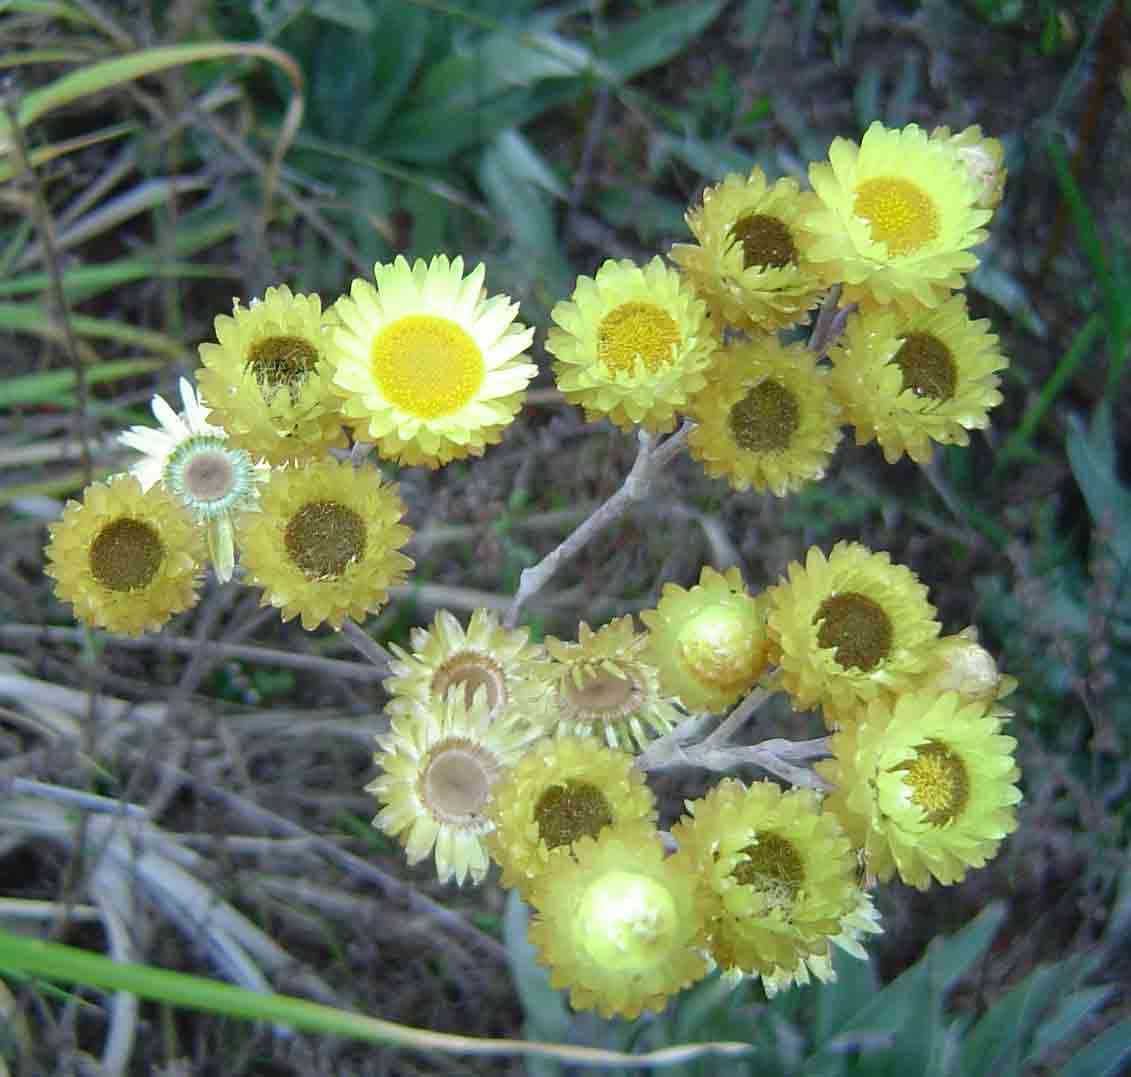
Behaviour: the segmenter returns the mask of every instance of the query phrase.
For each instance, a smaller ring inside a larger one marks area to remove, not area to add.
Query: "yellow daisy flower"
[[[941,142],[960,162],[974,191],[974,202],[979,208],[994,211],[1001,202],[1007,175],[1002,144],[998,140],[984,136],[980,125],[972,125],[953,135],[948,127],[944,126],[933,129],[930,134],[931,140]]]
[[[549,661],[542,646],[529,643],[529,628],[503,629],[496,614],[484,609],[474,610],[466,631],[449,611],[439,610],[429,630],[415,626],[411,632],[412,652],[407,652],[394,643],[388,645],[399,659],[390,663],[390,675],[383,687],[392,697],[386,707],[388,714],[409,714],[418,705],[428,703],[461,686],[469,703],[476,689],[486,688],[491,720],[512,714],[533,725],[545,724],[550,686],[548,678]]]
[[[799,710],[821,703],[831,718],[850,709],[855,702],[867,702],[883,692],[905,690],[925,668],[940,627],[927,600],[927,589],[909,568],[891,563],[888,553],[874,553],[858,543],[839,542],[827,557],[817,548],[810,548],[804,567],[795,561],[788,568],[788,580],[766,590],[769,607],[767,625],[773,658],[778,664],[776,679]]]
[[[536,912],[529,929],[529,939],[539,952],[539,961],[548,967],[553,988],[568,988],[574,1009],[595,1009],[604,1017],[636,1018],[644,1010],[660,1012],[670,996],[707,974],[708,965],[699,949],[702,923],[695,897],[696,881],[665,858],[661,841],[653,827],[639,823],[604,829],[597,839],[583,837],[574,845],[575,857],[556,856],[535,887],[530,901]]]
[[[551,856],[570,852],[581,837],[596,838],[603,829],[635,820],[654,825],[656,817],[655,799],[631,754],[593,743],[593,739],[564,736],[538,740],[494,788],[488,812],[496,828],[486,839],[489,852],[502,869],[502,886],[517,887],[527,900],[533,886],[546,869]]]
[[[645,658],[659,673],[661,691],[677,698],[689,712],[712,713],[723,711],[751,690],[766,667],[767,643],[764,606],[747,592],[739,570],[733,567],[721,574],[709,567],[703,567],[698,584],[687,590],[673,583],[665,584],[658,607],[639,614],[649,630]]]
[[[719,352],[708,387],[694,398],[691,410],[699,425],[689,435],[689,451],[712,477],[724,477],[735,490],[770,490],[779,498],[822,476],[842,435],[837,404],[833,398],[825,371],[817,366],[813,353],[801,344],[783,345],[771,334],[757,340],[731,344]]]
[[[817,301],[827,285],[808,262],[805,249],[808,237],[799,226],[800,217],[818,207],[813,194],[801,191],[795,178],[783,178],[769,185],[763,172],[756,167],[747,178],[731,173],[722,182],[703,191],[702,204],[690,209],[685,218],[698,243],[673,245],[671,255],[720,323],[743,329],[773,330],[798,322]]]
[[[379,472],[369,467],[355,468],[343,461],[325,460],[275,471],[261,492],[260,513],[242,517],[236,526],[249,584],[265,589],[260,604],[279,607],[283,621],[301,615],[303,628],[311,631],[326,621],[339,630],[346,616],[359,621],[388,601],[387,587],[401,582],[414,563],[398,551],[412,535],[409,528],[399,523],[405,509],[395,486],[382,484]]]
[[[549,331],[546,348],[555,358],[554,367],[557,384],[568,400],[583,407],[589,422],[605,416],[622,429],[630,430],[637,424],[654,433],[673,430],[676,415],[706,383],[705,373],[718,345],[704,304],[674,270],[666,268],[657,256],[643,268],[627,261],[605,261],[594,278],[580,276],[570,300],[557,303],[550,316],[557,326]]]
[[[799,787],[783,793],[775,783],[761,780],[749,786],[730,778],[721,780],[704,798],[686,803],[689,814],[674,825],[671,831],[680,848],[673,858],[689,876],[699,880],[699,901],[705,910],[710,953],[722,969],[773,976],[781,969],[795,969],[802,960],[814,955],[825,955],[830,940],[842,932],[841,921],[857,905],[856,856],[836,817],[822,812],[819,794]]]
[[[828,279],[843,282],[843,301],[884,306],[894,303],[907,310],[937,305],[953,290],[963,287],[963,274],[975,268],[978,259],[968,250],[986,237],[981,228],[989,219],[990,211],[978,208],[963,166],[943,142],[932,140],[915,124],[893,131],[876,122],[871,125],[859,146],[841,137],[832,141],[828,161],[811,164],[809,178],[821,207],[803,216],[802,225],[813,237],[808,253]]]
[[[56,580],[56,596],[74,605],[75,617],[83,623],[134,636],[161,628],[173,615],[193,607],[197,600],[196,586],[204,553],[202,536],[183,505],[159,484],[144,491],[134,475],[118,475],[106,483],[93,483],[85,489],[82,502],[67,501],[61,520],[51,525],[44,572]]]
[[[556,708],[556,733],[600,737],[612,748],[642,748],[650,737],[664,734],[681,718],[671,699],[662,693],[656,669],[642,658],[648,636],[635,633],[631,615],[626,615],[593,632],[585,622],[580,623],[578,642],[565,642],[549,636],[544,643],[554,663],[549,675],[554,688],[552,707]]]
[[[1012,756],[1017,741],[1000,733],[1002,723],[984,702],[965,703],[955,692],[938,695],[917,692],[901,696],[896,702],[874,701],[865,717],[833,736],[830,745],[834,758],[817,764],[817,770],[835,787],[827,801],[828,809],[838,815],[854,843],[863,850],[868,871],[885,881],[897,872],[902,880],[923,891],[933,877],[945,885],[962,881],[969,867],[981,867],[995,855],[1002,840],[1017,827],[1015,808],[1022,796],[1015,783],[1020,775]]]
[[[453,693],[415,709],[411,715],[398,715],[391,720],[391,732],[376,737],[382,750],[374,759],[383,772],[365,788],[384,804],[372,824],[403,842],[409,864],[417,864],[434,852],[439,881],[481,883],[490,864],[483,840],[494,826],[486,812],[492,788],[504,771],[518,761],[534,734],[528,725],[491,719],[485,687],[478,689],[469,706],[463,693]]]
[[[322,456],[330,448],[347,444],[336,400],[330,389],[331,369],[327,360],[327,319],[317,295],[293,294],[287,285],[268,288],[262,300],[253,300],[247,309],[234,299],[232,317],[218,316],[214,323],[217,342],[199,345],[203,368],[197,372],[197,382],[211,410],[211,420],[226,430],[233,445],[275,464]]]
[[[525,355],[534,333],[514,320],[519,308],[503,295],[484,298],[484,267],[480,265],[464,278],[462,259],[438,255],[428,263],[418,259],[412,266],[400,255],[392,264],[375,266],[376,286],[359,278],[333,308],[343,323],[333,334],[334,388],[343,398],[342,410],[366,436],[376,442],[380,455],[407,464],[435,468],[456,459],[482,455],[486,445],[498,443],[521,406],[526,386],[538,371]]]
[[[938,306],[908,315],[897,311],[864,312],[849,318],[843,333],[828,353],[833,365],[830,381],[832,391],[855,430],[857,445],[877,440],[889,464],[905,453],[921,464],[929,460],[935,443],[968,445],[968,430],[989,427],[988,410],[1002,401],[997,373],[1009,364],[997,347],[998,338],[989,331],[989,320],[970,320],[964,297],[956,296]]]

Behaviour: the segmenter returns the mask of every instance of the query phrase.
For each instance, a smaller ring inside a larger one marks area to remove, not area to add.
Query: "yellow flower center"
[[[319,358],[319,352],[307,339],[297,336],[282,335],[262,338],[251,345],[246,360],[247,367],[265,392],[272,392],[284,387],[289,388],[292,398],[296,398],[308,375],[314,370]]]
[[[911,391],[917,396],[942,401],[952,399],[957,388],[957,371],[951,350],[940,340],[930,333],[909,333],[892,360],[901,370],[903,377],[902,389]]]
[[[885,245],[891,255],[912,254],[941,233],[938,209],[928,194],[918,185],[902,177],[876,177],[857,184],[855,192],[854,213],[868,222],[872,239]]]
[[[465,738],[453,737],[438,743],[430,752],[419,778],[420,799],[433,818],[442,823],[455,826],[474,826],[479,823],[493,783],[500,770],[496,757],[480,745]]]
[[[740,885],[750,887],[758,893],[768,908],[788,910],[793,904],[804,882],[804,864],[792,842],[773,832],[757,832],[753,843],[741,850],[746,858],[735,866],[731,874]]]
[[[576,676],[566,675],[562,691],[578,718],[582,720],[614,720],[634,713],[642,703],[643,694],[636,680],[605,669],[598,670],[590,668],[579,671]]]
[[[818,625],[817,641],[821,648],[834,648],[836,660],[843,668],[853,667],[864,671],[870,671],[891,653],[893,638],[893,630],[890,618],[879,604],[867,596],[852,591],[835,595],[823,601],[812,622]]]
[[[669,960],[671,947],[679,925],[678,911],[672,893],[659,880],[637,872],[612,870],[604,873],[588,886],[578,903],[574,921],[576,942],[598,966],[606,970],[629,974],[645,971]]]
[[[473,338],[459,325],[450,319],[434,315],[414,314],[402,317],[382,329],[373,341],[371,352],[371,365],[374,381],[386,399],[397,408],[419,419],[434,419],[455,413],[473,399],[483,384],[486,369],[483,354]]]
[[[293,563],[310,579],[332,579],[338,577],[348,565],[363,557],[366,545],[366,528],[363,518],[351,508],[334,501],[309,502],[292,515],[287,523],[284,534],[285,548]]]
[[[744,268],[761,267],[778,268],[797,263],[797,250],[791,233],[785,224],[777,218],[764,214],[755,213],[738,218],[730,228],[730,232],[736,241],[742,245]]]
[[[596,786],[584,781],[569,779],[565,783],[550,786],[540,796],[533,813],[541,837],[549,849],[570,845],[583,836],[595,838],[603,828],[612,824],[613,816],[608,800]]]
[[[909,788],[912,801],[926,813],[927,822],[936,827],[942,827],[956,819],[964,809],[969,797],[969,782],[965,765],[959,756],[942,743],[930,739],[916,750],[916,759],[897,768],[905,772],[904,782]]]
[[[667,311],[655,304],[636,302],[627,302],[616,307],[603,318],[597,332],[598,357],[610,374],[634,374],[638,363],[642,363],[648,373],[656,373],[671,363],[673,351],[680,343],[680,334],[677,324]]]
[[[146,587],[157,573],[164,555],[164,545],[156,529],[146,522],[123,516],[102,527],[89,548],[88,561],[93,578],[105,588],[117,592],[128,592]]]
[[[758,384],[730,409],[729,424],[732,436],[739,447],[750,452],[773,452],[787,450],[800,424],[800,409],[796,396],[779,382],[767,379]]]
[[[454,688],[463,687],[466,707],[470,710],[476,690],[485,689],[489,714],[493,716],[500,705],[505,704],[507,697],[504,673],[499,663],[489,655],[473,651],[463,651],[452,655],[438,667],[431,680],[431,693],[441,698]]]
[[[711,606],[692,617],[679,632],[678,647],[683,662],[696,680],[726,690],[751,683],[756,675],[761,649],[761,641],[749,619],[733,609],[723,606]]]

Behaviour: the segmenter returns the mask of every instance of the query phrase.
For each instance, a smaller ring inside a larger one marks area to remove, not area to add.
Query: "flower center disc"
[[[756,833],[756,842],[744,848],[742,852],[748,858],[735,866],[731,874],[740,885],[749,886],[759,894],[770,908],[781,909],[791,908],[804,882],[804,865],[792,842],[773,832]]]
[[[569,779],[565,783],[548,787],[539,799],[533,813],[541,837],[549,849],[570,845],[583,836],[596,838],[603,828],[612,824],[613,816],[607,799],[599,789],[587,782]]]
[[[927,742],[916,750],[916,759],[897,768],[905,772],[904,782],[910,788],[912,801],[925,811],[928,823],[939,828],[949,823],[961,813],[967,802],[969,794],[969,784],[966,768],[960,757],[943,744],[933,740]]]
[[[497,769],[494,758],[481,747],[461,738],[454,738],[436,745],[420,777],[421,798],[432,815],[442,822],[453,825],[467,825],[477,820],[488,798],[495,773]]]
[[[606,720],[623,717],[634,712],[640,704],[641,695],[634,680],[607,671],[585,671],[580,684],[571,678],[566,679],[565,692],[567,698],[582,718]]]
[[[284,535],[285,548],[293,563],[310,579],[337,578],[349,564],[362,557],[366,546],[366,528],[362,517],[351,508],[333,501],[309,502],[292,515],[287,523]]]
[[[673,350],[681,342],[677,324],[666,311],[653,303],[627,302],[616,307],[603,318],[598,328],[597,337],[598,358],[611,374],[634,374],[639,361],[649,373],[656,373],[671,363]]]
[[[155,528],[140,520],[124,517],[110,522],[99,531],[89,547],[88,561],[92,575],[99,584],[112,591],[125,592],[143,588],[148,585],[157,573],[164,554],[164,546]]]
[[[273,392],[284,387],[291,391],[292,398],[297,396],[302,384],[318,362],[319,353],[311,343],[302,337],[283,335],[263,338],[255,342],[249,350],[246,364],[263,390]]]
[[[817,635],[818,644],[823,648],[834,648],[836,660],[842,667],[869,671],[890,654],[893,640],[891,620],[881,606],[870,598],[854,591],[833,596],[823,602],[814,618],[814,623],[820,623]]]
[[[472,337],[460,326],[449,319],[437,315],[406,315],[382,329],[373,341],[371,352],[371,364],[374,381],[385,398],[396,407],[419,419],[433,419],[454,413],[474,398],[485,378],[485,364],[481,350]]]
[[[504,674],[500,665],[488,655],[470,651],[454,654],[436,670],[431,682],[431,690],[434,695],[442,698],[453,688],[463,687],[466,707],[471,708],[476,690],[485,687],[489,712],[493,718],[496,711],[507,699]]]
[[[901,370],[903,377],[903,391],[911,390],[916,396],[943,401],[951,399],[954,395],[957,385],[957,369],[950,349],[935,336],[925,333],[909,333],[892,360]]]
[[[885,245],[891,255],[911,254],[939,235],[940,231],[938,210],[929,195],[913,182],[900,177],[878,177],[863,181],[856,187],[854,213],[868,222],[872,239]]]
[[[797,250],[790,232],[784,223],[772,216],[757,213],[741,217],[731,226],[730,232],[736,241],[742,245],[744,268],[763,267],[778,268],[797,263]]]
[[[605,873],[591,883],[579,900],[574,922],[577,942],[602,969],[631,974],[651,968],[670,957],[671,941],[678,928],[679,916],[672,894],[661,882],[643,874],[613,870]]]
[[[725,608],[715,607],[704,610],[689,620],[679,634],[678,645],[681,658],[696,680],[724,689],[743,684],[751,679],[756,662],[756,642],[752,625],[744,618]]]
[[[212,450],[194,453],[185,464],[182,471],[182,481],[186,492],[195,500],[209,502],[223,499],[231,492],[235,478],[235,471],[227,453],[221,450]]]
[[[765,380],[750,390],[743,399],[736,403],[730,410],[729,423],[733,438],[739,447],[750,452],[770,452],[787,450],[800,424],[800,410],[796,397],[785,387],[773,380]]]

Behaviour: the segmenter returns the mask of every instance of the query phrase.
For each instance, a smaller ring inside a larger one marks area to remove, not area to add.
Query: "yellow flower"
[[[596,744],[593,739],[564,736],[539,740],[493,789],[489,813],[497,828],[486,838],[490,853],[503,870],[502,886],[517,887],[528,900],[532,887],[545,871],[552,855],[565,855],[582,836],[596,838],[604,828],[636,820],[655,825],[655,800],[631,754]]]
[[[885,306],[894,303],[907,310],[939,304],[951,290],[963,287],[963,274],[976,267],[977,259],[968,250],[986,237],[980,227],[989,220],[990,211],[978,208],[963,166],[942,141],[933,141],[915,124],[891,131],[878,122],[871,125],[859,146],[841,137],[832,141],[828,161],[810,165],[810,181],[822,207],[804,216],[801,226],[813,235],[809,253],[828,279],[843,282],[843,301]]]
[[[379,473],[371,467],[353,468],[349,463],[326,459],[274,472],[262,490],[259,513],[243,516],[238,523],[238,535],[249,583],[265,589],[260,604],[279,607],[283,621],[301,615],[303,627],[310,631],[326,621],[339,630],[345,616],[359,621],[388,601],[387,587],[400,582],[414,563],[398,551],[410,538],[411,530],[399,522],[405,510],[395,486],[382,484]]]
[[[772,651],[778,665],[777,680],[799,710],[821,703],[833,719],[860,703],[876,698],[881,692],[905,690],[925,668],[940,627],[927,600],[927,590],[909,568],[891,563],[888,553],[873,553],[860,544],[840,542],[827,557],[817,548],[810,548],[804,567],[795,561],[789,567],[787,580],[767,590],[769,609],[767,621]]]
[[[473,612],[466,632],[451,612],[439,610],[430,629],[415,627],[411,631],[412,652],[407,652],[394,643],[388,645],[399,659],[390,663],[391,676],[383,683],[391,698],[385,710],[390,714],[409,714],[417,705],[429,703],[462,686],[468,702],[479,687],[486,689],[490,717],[516,716],[533,725],[544,725],[550,688],[548,677],[549,661],[542,646],[529,643],[529,629],[505,630],[493,612],[479,608]]]
[[[827,954],[829,941],[842,932],[841,921],[857,905],[856,856],[837,818],[821,811],[820,797],[813,790],[797,788],[783,793],[775,783],[761,780],[749,786],[729,777],[719,782],[703,799],[686,802],[689,814],[674,825],[671,832],[680,847],[673,860],[699,882],[699,901],[706,913],[709,951],[722,969],[773,976],[781,969],[794,969],[809,956]]]
[[[772,330],[798,322],[824,291],[825,283],[809,263],[806,254],[807,235],[798,225],[803,214],[817,208],[813,194],[801,192],[795,178],[784,178],[768,185],[764,173],[756,167],[747,178],[731,173],[722,182],[704,191],[701,206],[691,208],[685,218],[698,243],[674,245],[670,258],[679,265],[719,322],[738,328]]]
[[[649,630],[645,657],[658,670],[662,692],[676,697],[689,712],[721,712],[752,689],[766,666],[767,641],[763,606],[747,592],[738,568],[731,567],[723,575],[709,567],[702,568],[699,583],[688,590],[672,583],[665,584],[657,609],[643,611],[640,616]]]
[[[967,178],[974,191],[974,202],[980,209],[995,210],[1002,200],[1007,173],[1004,163],[1003,147],[998,140],[984,136],[980,125],[972,125],[954,135],[947,126],[933,129],[930,134],[930,140],[941,142],[957,159],[965,170]]]
[[[822,476],[840,437],[839,410],[829,390],[826,373],[816,365],[814,354],[801,344],[783,345],[772,335],[757,340],[732,344],[719,352],[708,387],[694,398],[691,410],[699,424],[690,434],[689,451],[712,477],[725,477],[735,490],[771,490],[779,498]]]
[[[486,812],[491,790],[505,769],[517,762],[533,735],[528,725],[490,719],[485,688],[478,689],[469,706],[463,693],[450,693],[443,699],[419,706],[409,715],[401,714],[391,719],[391,732],[377,737],[381,750],[374,759],[383,772],[365,788],[385,805],[372,823],[404,844],[409,865],[418,863],[435,850],[436,871],[441,883],[453,878],[460,886],[468,877],[474,885],[482,881],[490,864],[482,838],[494,827]]]
[[[547,636],[546,647],[554,663],[550,675],[555,688],[554,698],[557,714],[557,733],[584,736],[598,736],[613,748],[642,748],[650,736],[661,735],[671,729],[681,717],[672,701],[661,692],[657,671],[642,658],[648,636],[635,633],[631,614],[610,622],[594,633],[584,621],[579,626],[579,640],[576,644]]]
[[[706,382],[705,373],[717,345],[704,303],[657,257],[642,268],[628,261],[605,261],[594,278],[580,276],[570,300],[558,303],[550,314],[557,327],[550,329],[546,349],[555,357],[554,368],[558,386],[570,402],[582,406],[590,422],[605,416],[622,429],[630,430],[637,424],[654,433],[672,430],[676,414]]]
[[[329,388],[331,371],[327,359],[327,321],[317,295],[293,294],[286,285],[268,288],[262,300],[253,300],[247,309],[234,299],[232,317],[217,316],[214,325],[218,343],[201,343],[200,354],[204,368],[197,372],[197,383],[211,410],[211,420],[226,429],[233,445],[275,464],[312,458],[346,442],[336,401]]]
[[[484,267],[480,265],[464,278],[462,259],[438,255],[428,263],[418,259],[411,268],[401,255],[390,265],[375,265],[375,285],[356,278],[349,297],[341,297],[334,309],[343,324],[333,332],[334,388],[343,398],[342,409],[359,433],[375,441],[380,455],[407,464],[436,468],[453,460],[482,455],[486,445],[498,443],[521,406],[526,386],[538,371],[525,355],[534,333],[514,321],[519,308],[503,295],[484,298]]]
[[[945,885],[962,881],[969,867],[981,867],[994,856],[1003,838],[1016,828],[1015,806],[1021,799],[1013,756],[1016,740],[1000,733],[1002,723],[984,702],[965,703],[956,693],[933,694],[917,692],[901,696],[896,702],[874,701],[863,718],[834,735],[830,744],[834,759],[817,764],[817,770],[835,787],[827,801],[828,809],[838,815],[854,843],[863,850],[868,871],[885,881],[897,872],[902,880],[923,891],[933,877]]]
[[[196,585],[204,552],[202,537],[184,506],[160,485],[143,491],[138,479],[130,475],[118,475],[106,483],[93,483],[85,489],[82,502],[68,501],[61,519],[51,526],[45,573],[55,579],[57,597],[73,604],[76,618],[84,623],[129,635],[158,630],[175,614],[191,608],[197,600]]]
[[[701,917],[695,899],[695,880],[666,859],[655,828],[638,823],[603,830],[598,838],[583,837],[574,845],[575,857],[556,856],[536,886],[530,900],[537,914],[529,927],[529,939],[539,952],[539,961],[549,967],[552,987],[570,989],[570,1001],[575,1009],[595,1009],[604,1017],[636,1018],[643,1010],[661,1011],[670,996],[707,974],[707,964],[700,951]]]
[[[968,430],[989,427],[988,410],[1002,401],[997,374],[1009,364],[997,347],[998,338],[988,331],[989,320],[970,320],[963,296],[956,296],[938,306],[909,315],[894,311],[865,312],[849,318],[844,332],[828,354],[834,366],[830,379],[832,391],[855,430],[858,445],[877,440],[889,464],[905,453],[921,464],[929,460],[935,443],[968,445]]]

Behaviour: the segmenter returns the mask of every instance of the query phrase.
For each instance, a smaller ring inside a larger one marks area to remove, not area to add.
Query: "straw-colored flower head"
[[[604,1017],[636,1018],[643,1010],[661,1011],[670,996],[704,976],[709,968],[700,950],[702,919],[695,897],[696,881],[666,858],[655,828],[638,823],[603,830],[597,838],[582,837],[574,846],[574,856],[555,856],[535,887],[530,900],[536,912],[529,929],[529,939],[539,952],[539,961],[549,968],[552,987],[569,989],[574,1009],[595,1009]]]
[[[979,125],[972,125],[953,135],[947,126],[934,128],[930,134],[931,140],[941,142],[960,162],[975,193],[975,204],[982,209],[994,211],[1002,200],[1007,175],[1002,144],[996,139],[986,137]]]
[[[799,710],[821,703],[828,718],[833,718],[885,692],[906,689],[925,668],[940,627],[927,600],[927,589],[909,568],[892,563],[887,552],[873,552],[858,543],[839,542],[827,557],[816,547],[809,549],[805,565],[790,563],[787,580],[769,589],[768,629],[772,653],[778,665],[777,679]]]
[[[187,379],[181,378],[179,388],[184,410],[179,416],[160,395],[154,397],[151,406],[160,428],[134,426],[118,437],[121,442],[143,453],[142,459],[129,468],[145,490],[159,481],[186,506],[193,519],[204,528],[210,557],[220,582],[230,580],[234,567],[234,520],[237,514],[257,508],[258,484],[265,480],[268,466],[253,461],[246,451],[229,443],[226,431],[205,421],[208,411]]]
[[[930,693],[957,692],[964,702],[982,702],[992,704],[992,713],[998,717],[1009,717],[1013,712],[1001,702],[1017,688],[1017,679],[1001,672],[993,655],[979,643],[977,628],[970,626],[955,634],[939,638],[931,648],[925,669],[915,683],[915,690]]]
[[[410,538],[411,530],[399,522],[405,509],[394,484],[384,484],[374,467],[354,468],[346,461],[324,460],[275,471],[262,490],[260,513],[242,517],[236,527],[249,584],[263,588],[261,604],[279,607],[283,621],[300,615],[304,629],[312,630],[326,621],[339,630],[345,617],[361,620],[388,601],[388,587],[401,582],[414,563],[398,551]]]
[[[51,526],[45,573],[56,580],[56,596],[74,605],[75,617],[83,623],[130,635],[158,630],[175,614],[191,608],[197,600],[196,585],[204,552],[201,534],[183,505],[159,484],[145,491],[133,475],[118,475],[106,483],[93,483],[85,489],[82,502],[68,501],[61,519]]]
[[[825,290],[825,282],[809,263],[806,254],[807,235],[798,225],[803,214],[817,208],[813,194],[800,191],[797,180],[785,177],[769,185],[762,170],[755,168],[747,178],[731,173],[722,182],[704,191],[701,205],[690,208],[685,219],[698,243],[674,245],[670,258],[679,265],[719,322],[738,328],[757,330],[774,330],[800,321]]]
[[[874,701],[864,718],[835,734],[830,743],[833,759],[816,764],[819,772],[834,786],[826,808],[838,815],[854,843],[863,850],[867,871],[885,882],[897,872],[903,881],[925,890],[933,877],[945,885],[962,881],[969,867],[981,867],[996,854],[1002,840],[1016,828],[1016,809],[1022,795],[1015,784],[1020,775],[1012,755],[1017,741],[1000,733],[1002,723],[984,702],[965,702],[955,693],[933,694],[914,691],[892,701]]]
[[[605,261],[594,278],[580,276],[570,300],[558,303],[550,314],[557,327],[550,329],[546,347],[553,356],[556,382],[569,401],[583,407],[590,422],[605,416],[622,429],[630,430],[637,424],[654,433],[673,430],[676,415],[706,383],[705,374],[717,345],[705,304],[681,278],[657,257],[642,268],[629,261]]]
[[[844,302],[885,306],[893,303],[909,310],[936,305],[963,285],[963,275],[978,263],[969,249],[986,238],[981,226],[989,220],[990,211],[978,208],[964,167],[944,143],[931,139],[914,123],[900,130],[888,129],[878,122],[872,124],[859,145],[841,137],[832,141],[828,162],[812,163],[808,175],[821,207],[803,217],[802,225],[812,236],[809,254],[829,280],[842,281]]]
[[[402,255],[391,264],[375,265],[375,284],[356,278],[347,297],[341,297],[334,309],[343,324],[333,332],[334,388],[343,398],[341,407],[359,435],[373,439],[381,456],[407,464],[436,468],[456,459],[482,455],[487,445],[496,444],[521,407],[526,387],[537,371],[525,354],[534,332],[514,321],[519,309],[505,294],[484,298],[485,269],[481,264],[465,277],[463,259],[437,255],[427,262],[418,259],[411,267]]]
[[[327,319],[317,295],[293,294],[286,285],[266,289],[263,300],[253,300],[246,309],[235,299],[232,317],[218,316],[213,323],[218,343],[201,343],[200,354],[204,368],[197,372],[197,381],[211,411],[211,420],[225,428],[233,444],[274,464],[322,456],[329,448],[346,444],[336,400],[329,388],[331,371],[327,358]]]
[[[821,811],[821,799],[813,790],[797,788],[783,793],[775,783],[761,780],[749,786],[730,778],[721,780],[703,799],[687,802],[688,815],[673,826],[672,833],[680,848],[674,859],[689,875],[700,880],[700,902],[707,914],[709,950],[721,969],[771,975],[781,969],[794,969],[806,957],[826,954],[829,941],[842,932],[841,921],[857,904],[856,856],[837,818]]]
[[[494,826],[486,812],[493,787],[505,770],[517,762],[533,736],[529,726],[491,720],[485,688],[478,689],[469,706],[463,693],[454,693],[415,708],[412,714],[393,717],[390,732],[376,737],[382,750],[374,758],[383,772],[365,788],[384,804],[372,824],[403,842],[409,864],[416,864],[434,852],[439,881],[481,883],[490,864],[483,839]]]
[[[640,614],[649,631],[645,657],[659,672],[661,691],[677,698],[689,712],[720,712],[754,688],[766,665],[767,647],[764,605],[748,593],[736,566],[722,574],[709,567],[703,567],[698,584],[687,590],[673,583],[665,584],[658,607]]]
[[[963,296],[955,296],[938,306],[911,314],[894,311],[866,311],[849,318],[844,331],[829,353],[833,366],[829,384],[847,419],[854,427],[858,445],[877,440],[889,464],[905,453],[921,464],[929,460],[935,443],[967,445],[970,430],[989,427],[988,411],[1002,401],[997,373],[1009,364],[998,348],[998,338],[989,331],[989,320],[970,320]]]
[[[655,799],[630,754],[598,744],[591,738],[565,736],[539,739],[493,789],[489,813],[497,828],[487,837],[488,850],[502,869],[502,886],[517,886],[524,897],[529,897],[532,887],[546,870],[551,856],[568,854],[582,837],[596,838],[603,829],[636,820],[655,825]]]
[[[749,341],[732,344],[719,352],[708,386],[694,398],[691,409],[699,424],[690,434],[689,451],[712,477],[724,477],[735,490],[769,490],[780,497],[824,476],[827,464],[842,435],[839,410],[830,391],[826,372],[817,366],[814,354],[801,344],[782,345],[773,334]]]
[[[511,717],[536,725],[544,725],[550,687],[548,677],[549,662],[541,645],[529,643],[529,628],[507,629],[501,626],[496,613],[483,609],[474,610],[466,630],[448,610],[440,610],[429,628],[414,627],[411,633],[412,652],[407,652],[394,643],[388,645],[399,658],[389,664],[391,675],[383,684],[391,698],[385,710],[390,714],[409,714],[417,706],[444,697],[450,690],[463,691],[469,703],[478,688],[485,688],[491,720]]]
[[[631,614],[610,622],[594,633],[584,621],[579,626],[578,642],[565,642],[549,636],[544,643],[554,663],[550,673],[554,689],[552,707],[556,708],[556,733],[597,737],[613,748],[642,748],[650,737],[661,735],[674,727],[680,716],[671,699],[662,691],[656,669],[643,658],[648,636],[635,632]]]

